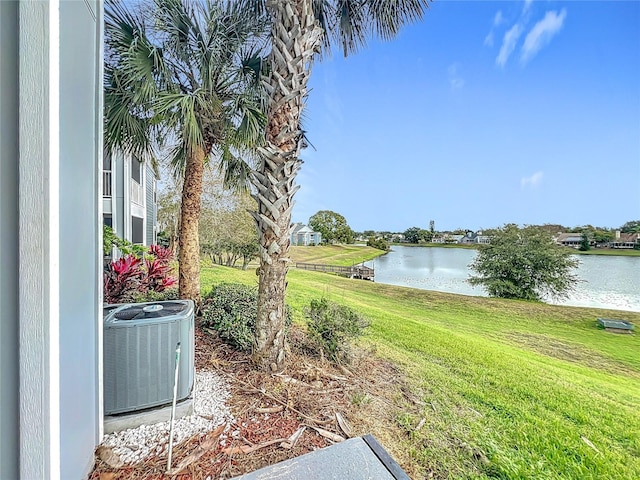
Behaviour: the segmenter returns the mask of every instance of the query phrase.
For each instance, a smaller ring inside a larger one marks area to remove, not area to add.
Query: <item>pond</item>
[[[467,295],[486,296],[483,287],[473,287],[466,282],[470,274],[468,266],[476,256],[476,250],[457,248],[419,247],[393,246],[391,252],[366,264],[375,267],[375,282]],[[564,305],[606,308],[635,311],[640,311],[640,257],[617,256],[579,255],[580,265],[576,272],[581,281],[568,299],[548,302]]]

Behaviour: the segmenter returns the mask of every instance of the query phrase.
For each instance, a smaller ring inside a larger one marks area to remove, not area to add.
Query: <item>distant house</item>
[[[445,234],[444,239],[444,243],[459,243],[463,240],[464,236],[465,235],[457,234]]]
[[[483,235],[482,232],[478,232],[476,239],[476,243],[481,244],[490,244],[490,236],[488,235]]]
[[[580,248],[579,247],[582,241],[582,233],[559,233],[556,237],[555,241],[559,245],[576,248]]]
[[[120,151],[104,152],[103,159],[103,224],[110,226],[118,236],[135,244],[150,245],[156,243],[157,231],[157,178],[150,161],[143,162],[134,156]]]
[[[458,243],[463,244],[473,244],[477,243],[477,239],[478,235],[472,231],[468,231],[458,242]]]
[[[639,245],[640,245],[640,233],[621,233],[619,230],[615,232],[615,239],[608,243],[608,248],[621,249],[632,249]]]
[[[469,231],[457,242],[463,244],[490,244],[490,237],[487,235],[483,235],[481,231],[475,232]]]
[[[316,245],[320,244],[322,240],[322,236],[320,232],[315,232],[309,227],[301,223],[294,224],[291,234],[290,244],[294,246],[303,246]]]

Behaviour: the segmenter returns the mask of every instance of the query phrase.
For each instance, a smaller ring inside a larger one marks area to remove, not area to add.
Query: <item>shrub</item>
[[[113,229],[107,225],[103,225],[103,252],[105,257],[111,257],[112,251],[115,246],[124,256],[131,254],[140,259],[145,253],[147,249],[144,245],[134,244],[117,236]]]
[[[157,245],[151,245],[144,259],[138,257],[132,253],[125,256],[106,265],[104,273],[104,302],[109,303],[115,303],[149,301],[160,301],[155,298],[165,299],[164,296],[172,296],[176,294],[160,295],[177,284],[177,279],[171,275],[173,270],[171,266],[172,254],[168,249]]]
[[[126,297],[138,289],[142,272],[140,267],[141,263],[140,259],[131,254],[111,262],[105,269],[104,276],[104,301],[107,303],[121,303],[126,300]]]
[[[371,323],[359,313],[350,307],[333,302],[325,298],[311,300],[309,307],[305,310],[305,314],[310,342],[310,347],[317,353],[327,356],[330,360],[338,362],[348,362],[350,358],[350,341],[364,333],[364,329]]]
[[[205,305],[203,314],[202,325],[210,327],[217,331],[221,339],[241,351],[250,351],[253,345],[254,335],[257,313],[257,288],[240,284],[224,283],[214,287],[204,300]],[[286,313],[286,326],[291,325],[291,315],[290,310],[287,306]]]
[[[177,287],[172,287],[167,289],[160,292],[156,291],[151,291],[143,292],[137,291],[132,293],[130,297],[126,299],[126,302],[138,303],[166,301],[179,299],[179,293]]]
[[[368,246],[385,251],[389,251],[390,250],[389,243],[383,238],[381,238],[369,237],[367,241],[367,246]]]

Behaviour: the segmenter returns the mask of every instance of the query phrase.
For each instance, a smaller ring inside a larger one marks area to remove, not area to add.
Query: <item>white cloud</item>
[[[494,42],[493,31],[490,31],[488,35],[485,37],[484,41],[484,45],[489,47],[493,46]]]
[[[460,65],[457,63],[453,63],[448,68],[448,73],[449,83],[452,90],[456,90],[461,88],[464,86],[465,82],[460,73],[459,70]]]
[[[543,19],[536,23],[526,37],[522,47],[520,59],[522,63],[526,63],[537,54],[540,49],[549,43],[554,36],[562,29],[566,15],[566,8],[559,13],[556,11],[547,11]]]
[[[490,47],[494,46],[494,29],[499,26],[506,21],[503,15],[501,10],[498,10],[495,14],[490,32],[487,34],[484,40],[484,45]]]
[[[524,189],[528,187],[532,188],[536,188],[541,182],[543,178],[544,174],[541,170],[528,177],[521,178],[521,188]]]
[[[524,0],[524,6],[523,11],[526,12],[528,11],[530,7],[533,0]]]
[[[514,50],[517,42],[523,30],[522,26],[518,23],[506,32],[503,38],[502,46],[496,59],[496,64],[502,67],[505,65],[509,57]]]

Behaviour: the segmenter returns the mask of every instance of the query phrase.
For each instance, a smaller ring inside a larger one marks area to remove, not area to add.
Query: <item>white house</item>
[[[102,4],[98,0],[0,1],[0,233],[1,264],[0,275],[0,479],[82,480],[92,468],[94,451],[102,436],[102,258]]]
[[[320,232],[315,232],[309,227],[301,223],[297,223],[293,225],[290,240],[290,244],[296,246],[303,246],[316,245],[320,244],[322,240],[322,236]]]
[[[102,177],[103,193],[103,220],[105,224],[111,227],[118,236],[135,244],[150,245],[156,243],[157,231],[157,176],[150,161],[143,162],[134,156],[120,151],[104,152]]]

